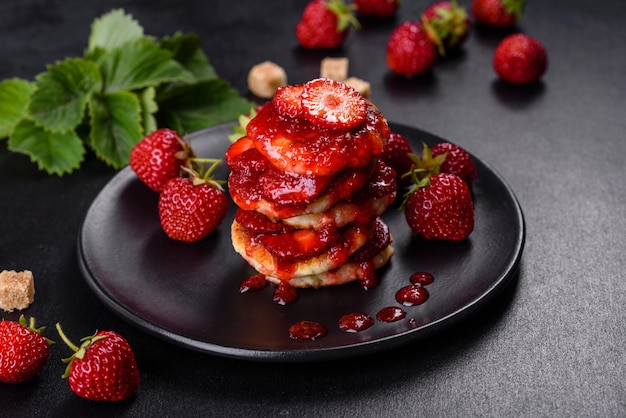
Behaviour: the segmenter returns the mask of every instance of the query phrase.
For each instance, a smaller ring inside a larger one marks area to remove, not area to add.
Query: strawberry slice
[[[298,85],[288,85],[279,88],[272,99],[273,104],[281,115],[298,118],[303,116],[301,98],[304,87],[304,85],[300,84]]]
[[[246,151],[255,147],[254,143],[251,139],[245,136],[237,140],[237,141],[230,145],[225,154],[225,160],[227,165],[231,168],[231,166],[234,162],[237,157],[238,157]]]
[[[363,123],[366,118],[368,105],[367,100],[359,93],[351,87],[341,82],[329,79],[319,78],[307,82],[303,87],[301,103],[305,117],[315,124],[327,128],[347,131]]]
[[[319,230],[296,230],[274,235],[260,235],[259,238],[264,247],[273,255],[282,261],[295,261],[313,257],[320,254],[326,250],[338,237],[337,230],[334,226],[328,226]]]

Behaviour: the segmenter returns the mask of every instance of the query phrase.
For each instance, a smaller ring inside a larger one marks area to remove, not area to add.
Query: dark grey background
[[[432,75],[409,81],[390,75],[383,61],[388,34],[400,21],[415,19],[430,2],[405,0],[396,19],[385,23],[364,22],[361,31],[351,34],[341,51],[304,51],[298,48],[293,30],[306,1],[263,2],[257,1],[24,1],[5,1],[0,4],[0,79],[15,77],[31,79],[47,65],[65,57],[82,55],[93,19],[117,6],[135,15],[148,34],[163,36],[179,31],[199,33],[203,47],[219,74],[245,95],[249,67],[268,58],[285,67],[291,82],[303,82],[318,75],[319,60],[330,53],[351,58],[350,74],[372,82],[373,99],[389,120],[421,128],[464,146],[499,172],[515,191],[526,216],[527,239],[519,276],[498,300],[456,326],[419,343],[365,357],[314,364],[271,364],[221,358],[182,349],[143,333],[111,313],[89,290],[78,268],[76,253],[78,231],[90,203],[115,172],[90,156],[79,172],[59,178],[39,173],[27,157],[7,152],[5,141],[0,142],[0,269],[31,269],[36,276],[37,302],[26,312],[50,327],[58,320],[75,340],[98,329],[114,329],[128,338],[136,353],[144,381],[133,399],[118,404],[97,404],[77,398],[60,378],[64,365],[58,360],[69,353],[60,342],[52,348],[52,360],[38,379],[22,385],[0,384],[0,409],[5,416],[197,416],[624,416],[626,412],[626,344],[625,207],[626,56],[622,42],[626,39],[626,3],[616,0],[599,3],[582,0],[528,1],[525,15],[516,28],[542,41],[549,53],[549,69],[542,82],[527,88],[512,88],[497,81],[491,66],[493,49],[506,33],[475,29],[462,52],[439,62]],[[18,314],[2,314],[13,320]]]

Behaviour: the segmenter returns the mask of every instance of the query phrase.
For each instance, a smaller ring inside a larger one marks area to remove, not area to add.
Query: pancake
[[[231,226],[231,235],[233,247],[255,270],[264,275],[278,278],[282,280],[287,280],[295,277],[317,275],[338,268],[349,260],[350,256],[365,244],[372,228],[352,224],[340,229],[340,238],[329,246],[325,252],[319,255],[295,261],[288,261],[280,260],[264,247],[257,238],[256,234],[244,227],[235,220]]]
[[[326,225],[333,225],[339,227],[344,226],[352,222],[365,222],[383,214],[387,208],[395,200],[395,193],[391,193],[381,198],[373,198],[356,201],[341,201],[327,210],[321,213],[312,213],[295,216],[283,219],[282,222],[292,227],[303,229],[319,229]]]
[[[306,180],[311,178],[302,176],[302,180],[287,184],[278,180],[280,177],[272,175],[267,177],[276,180],[273,184],[266,177],[262,161],[255,150],[250,150],[241,154],[239,162],[236,156],[231,164],[232,168],[228,180],[229,192],[236,205],[245,210],[258,211],[273,220],[284,219],[310,214],[322,214],[328,211],[341,201],[350,201],[354,196],[356,201],[366,202],[372,198],[383,198],[396,191],[395,172],[383,162],[378,161],[365,167],[345,169],[333,176],[331,181],[324,183],[328,186],[321,189],[317,187],[318,182],[311,181],[307,184]],[[251,174],[252,166],[259,166],[258,172]],[[265,193],[264,190],[272,190],[272,194]]]
[[[365,279],[371,272],[364,263],[347,262],[338,268],[331,271],[297,277],[286,280],[290,286],[297,288],[315,288],[345,284],[351,282]],[[386,265],[394,253],[394,248],[390,245],[369,261],[369,265],[376,270]],[[274,284],[280,284],[283,280],[276,277],[266,276],[266,280]]]

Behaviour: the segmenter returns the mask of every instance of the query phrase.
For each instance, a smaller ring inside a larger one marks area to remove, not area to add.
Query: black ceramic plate
[[[116,313],[140,328],[164,339],[195,350],[231,357],[273,361],[305,361],[331,359],[376,352],[421,338],[462,318],[464,314],[481,306],[515,274],[523,250],[525,231],[523,216],[516,198],[505,182],[483,162],[474,157],[479,176],[473,187],[475,206],[475,229],[468,240],[459,243],[428,241],[412,235],[396,202],[384,215],[394,238],[395,255],[388,266],[378,272],[382,284],[374,289],[365,290],[357,283],[329,288],[300,290],[297,302],[282,306],[272,300],[273,284],[258,292],[239,293],[240,282],[254,272],[232,248],[229,231],[236,207],[232,202],[226,219],[217,231],[205,240],[192,244],[180,243],[167,238],[160,226],[157,209],[158,196],[139,181],[129,168],[123,169],[105,186],[88,211],[79,238],[79,261],[87,282],[99,298]],[[405,319],[391,323],[377,321],[366,331],[351,333],[340,330],[337,324],[340,317],[351,312],[362,312],[374,317],[385,306],[400,306],[395,299],[395,291],[408,284],[410,275],[417,271],[427,271],[435,275],[435,281],[427,287],[431,297],[425,304],[402,308],[408,313]],[[229,143],[230,123],[196,132],[189,137],[198,156],[222,158]],[[328,335],[313,341],[300,341],[289,338],[289,326],[303,320],[317,321],[328,330]],[[433,144],[444,140],[425,132],[393,123],[392,129],[410,138],[415,151],[421,152],[421,142]],[[228,173],[223,165],[218,175],[225,179]]]

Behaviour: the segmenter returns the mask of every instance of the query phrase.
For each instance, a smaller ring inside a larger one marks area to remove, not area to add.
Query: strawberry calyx
[[[467,34],[469,24],[467,11],[462,7],[458,6],[457,1],[450,1],[450,7],[439,6],[434,8],[434,13],[429,17],[425,12],[421,17],[421,22],[429,38],[437,47],[438,51],[441,56],[445,55],[445,49],[444,38],[448,45],[457,45]]]
[[[413,153],[408,154],[413,163],[413,165],[410,171],[402,175],[402,178],[411,177],[415,185],[425,178],[428,178],[439,173],[441,165],[445,160],[447,156],[447,152],[434,157],[430,148],[427,144],[423,143],[423,147],[421,157]]]
[[[228,139],[233,143],[246,135],[246,128],[249,122],[255,117],[257,113],[256,109],[252,109],[248,114],[240,114],[237,119],[238,124],[231,126],[232,134],[228,135]]]
[[[358,19],[354,15],[355,6],[352,4],[348,5],[342,0],[326,0],[326,6],[330,11],[336,15],[337,19],[337,31],[342,32],[348,29],[358,29],[360,26]]]
[[[439,33],[435,28],[435,26],[431,22],[426,16],[422,16],[420,22],[425,32],[428,39],[432,44],[436,46],[438,52],[441,56],[445,55],[445,49],[442,38]]]
[[[525,5],[525,0],[501,0],[501,3],[504,9],[507,13],[515,15],[516,19],[520,19],[522,15],[523,9]]]
[[[67,378],[71,372],[71,368],[72,364],[75,359],[83,359],[86,352],[88,348],[96,342],[104,339],[108,337],[105,335],[99,335],[97,330],[93,335],[81,338],[81,346],[75,345],[65,334],[62,329],[59,323],[57,323],[56,326],[57,331],[62,340],[66,343],[67,346],[71,348],[74,353],[69,357],[61,360],[63,363],[68,364],[62,377]]]
[[[219,190],[222,191],[224,190],[223,186],[226,182],[223,180],[216,179],[213,174],[216,168],[220,165],[222,161],[221,159],[203,158],[189,158],[190,165],[181,168],[195,186],[202,184],[206,184]]]
[[[23,326],[29,330],[33,332],[41,335],[42,333],[46,328],[45,326],[37,328],[35,326],[35,318],[31,317],[27,320],[25,316],[21,314],[18,320],[18,323]],[[44,337],[49,345],[51,345],[55,343],[54,341]]]
[[[439,174],[441,165],[445,160],[447,156],[447,152],[433,157],[430,147],[424,142],[421,157],[413,153],[408,154],[413,163],[410,171],[402,175],[402,178],[411,177],[411,180],[414,186],[403,196],[403,201],[400,206],[400,210],[404,209],[409,197],[419,189],[430,185],[430,178],[438,174]]]

